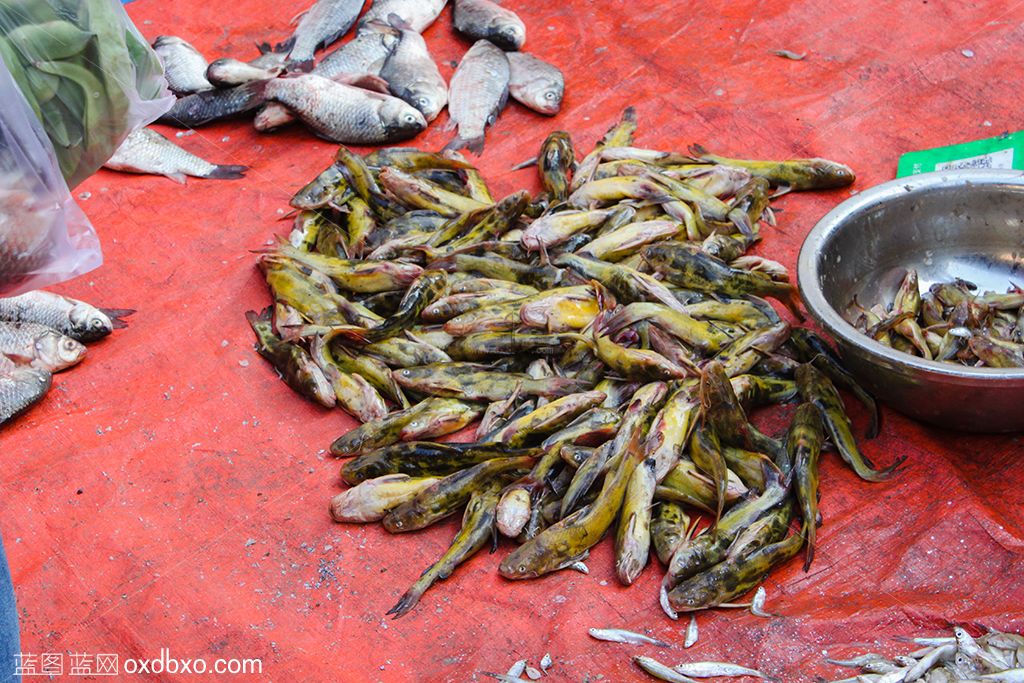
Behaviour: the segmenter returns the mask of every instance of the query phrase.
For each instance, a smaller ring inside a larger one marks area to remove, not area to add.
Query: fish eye
[[[409,113],[407,114],[406,114],[404,118],[407,123],[416,123],[417,119],[415,115]]]
[[[75,350],[77,344],[72,340],[68,339],[62,344],[66,350]]]
[[[105,326],[104,325],[103,321],[97,318],[98,319],[94,319],[91,323],[91,327],[95,329],[101,329]]]
[[[556,94],[552,91],[548,91],[544,93],[544,98],[548,100],[552,100],[556,99]]]
[[[402,375],[407,377],[411,375],[411,374],[410,370],[406,369],[402,371]]]

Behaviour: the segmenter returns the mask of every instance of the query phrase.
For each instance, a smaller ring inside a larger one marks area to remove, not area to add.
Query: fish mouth
[[[535,101],[535,103],[537,110],[546,115],[554,115],[558,113],[560,109],[560,102],[556,103],[545,100]]]

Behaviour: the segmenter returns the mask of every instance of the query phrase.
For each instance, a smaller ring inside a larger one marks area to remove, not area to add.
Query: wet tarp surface
[[[138,308],[130,327],[92,348],[83,366],[57,378],[47,401],[0,433],[0,522],[16,583],[24,652],[119,653],[122,659],[155,657],[262,658],[264,681],[468,681],[524,658],[553,657],[552,681],[643,680],[629,658],[653,649],[592,641],[586,628],[619,626],[677,643],[662,659],[727,659],[753,665],[788,682],[841,677],[823,656],[900,650],[894,635],[937,631],[952,622],[1019,630],[1024,628],[1024,455],[1018,436],[966,436],[923,427],[887,410],[882,435],[863,448],[879,464],[906,455],[906,467],[890,484],[862,484],[830,454],[823,459],[819,556],[809,575],[794,560],[766,583],[773,620],[738,611],[701,615],[699,644],[682,651],[683,622],[670,622],[656,604],[661,567],[652,567],[629,589],[613,577],[610,542],[594,550],[588,576],[568,571],[527,583],[508,583],[495,572],[500,555],[480,554],[427,594],[416,611],[396,622],[383,614],[446,546],[458,526],[455,520],[409,536],[391,537],[379,526],[334,525],[326,512],[340,466],[323,449],[353,422],[297,398],[255,353],[243,313],[269,300],[251,252],[288,227],[282,217],[291,193],[329,163],[334,147],[298,129],[261,137],[245,121],[214,125],[177,141],[213,161],[253,166],[244,181],[187,183],[102,171],[75,191],[104,240],[106,265],[60,290],[106,306]],[[497,195],[537,186],[532,170],[512,171],[553,128],[566,128],[585,151],[628,104],[640,113],[639,145],[681,150],[696,141],[719,153],[757,157],[822,156],[850,163],[860,175],[854,191],[891,178],[901,152],[990,136],[1019,126],[1024,3],[927,0],[655,3],[509,1],[528,25],[528,49],[561,65],[569,81],[563,113],[551,121],[511,104],[489,136],[481,166]],[[255,41],[284,39],[301,0],[140,0],[127,8],[145,35],[183,35],[208,56],[253,58]],[[767,228],[759,251],[793,267],[801,240],[817,219],[850,192],[785,196],[777,228]],[[448,14],[425,33],[446,78],[468,44],[453,35]],[[445,115],[414,143],[434,150],[446,142]],[[808,54],[802,62],[779,58],[777,48]],[[858,425],[865,415],[850,401]]]

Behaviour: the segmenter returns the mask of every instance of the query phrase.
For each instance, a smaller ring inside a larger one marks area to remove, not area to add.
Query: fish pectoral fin
[[[186,174],[179,172],[174,172],[172,173],[168,173],[162,174],[167,178],[176,182],[183,185],[186,184]]]

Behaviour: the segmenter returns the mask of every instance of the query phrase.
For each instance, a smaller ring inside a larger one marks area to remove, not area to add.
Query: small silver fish
[[[551,668],[553,664],[553,661],[549,653],[546,653],[540,661],[540,668],[545,672]]]
[[[758,617],[769,618],[776,616],[765,611],[764,608],[766,600],[766,589],[761,585],[756,591],[751,603],[750,608],[751,614]]]
[[[421,33],[435,21],[445,7],[447,0],[375,0],[360,20],[360,27],[375,22],[387,25],[392,14],[397,15],[411,30]]]
[[[505,674],[510,677],[516,678],[521,676],[525,670],[527,664],[527,660],[522,659],[515,662]]]
[[[588,632],[590,636],[598,640],[621,643],[632,644],[649,644],[661,647],[672,647],[667,643],[643,634],[619,629],[605,629],[589,628]]]
[[[266,88],[267,97],[286,106],[318,135],[332,141],[351,144],[378,144],[391,143],[411,138],[426,128],[426,121],[420,112],[400,99],[339,83],[316,75],[307,74],[296,77],[274,79]]]
[[[79,363],[86,354],[85,345],[49,327],[36,323],[22,323],[0,322],[0,354],[16,362],[53,373],[58,372]]]
[[[528,666],[525,669],[525,671],[527,678],[534,681],[539,679],[543,676],[542,672],[532,667]]]
[[[768,678],[764,674],[756,670],[727,662],[688,662],[672,667],[676,672],[695,678],[724,677],[749,676],[761,678]]]
[[[556,67],[527,52],[508,52],[507,56],[510,66],[509,94],[517,101],[533,110],[546,115],[554,115],[559,112],[564,94],[564,78],[562,72]]]
[[[775,55],[784,58],[796,61],[802,60],[806,57],[806,53],[798,53],[785,49],[781,49],[773,51]]]
[[[132,132],[104,165],[107,168],[117,171],[146,174],[162,175],[179,183],[184,183],[186,176],[214,179],[235,179],[243,177],[247,167],[239,165],[219,165],[211,163],[183,149],[156,131],[148,128],[143,128]]]
[[[530,683],[529,679],[524,679],[517,676],[510,676],[505,674],[483,671],[482,674],[488,676],[497,680],[501,683]]]
[[[458,126],[458,134],[444,149],[451,150],[467,148],[477,154],[483,153],[485,129],[494,123],[507,102],[510,72],[509,63],[505,53],[486,40],[478,40],[465,54],[452,77],[449,88],[449,101],[450,127]]]
[[[403,100],[420,111],[428,122],[434,120],[448,102],[448,87],[428,49],[422,36],[396,15],[392,14],[389,19],[393,26],[401,32],[398,44],[386,61],[380,72],[380,76],[387,82],[391,94]]]
[[[308,72],[312,67],[314,54],[318,48],[329,45],[345,34],[353,26],[363,7],[364,0],[317,0],[311,8],[302,15],[293,34],[282,46],[289,46],[289,69]]]
[[[520,49],[526,40],[526,28],[521,19],[513,12],[489,0],[455,0],[453,22],[456,30],[473,40],[488,40],[503,50],[512,51]]]
[[[686,632],[684,644],[684,648],[690,648],[698,641],[699,631],[696,615],[691,615],[691,617]]]
[[[0,320],[12,322],[27,322],[38,323],[54,329],[80,342],[89,342],[98,340],[110,334],[114,329],[127,327],[126,323],[120,319],[135,312],[129,309],[99,309],[85,302],[45,291],[31,291],[15,297],[0,298]]]
[[[283,65],[265,68],[256,66],[233,58],[222,58],[211,62],[206,71],[206,79],[215,86],[221,88],[231,87],[254,81],[270,79],[282,73],[284,69]]]
[[[672,683],[696,683],[695,680],[677,672],[671,668],[652,658],[644,656],[634,656],[634,662],[647,673],[656,678]]]
[[[256,130],[262,132],[270,132],[292,123],[296,120],[296,116],[285,105],[271,101],[265,103],[255,116],[253,125]],[[377,76],[369,74],[356,74],[340,73],[331,77],[332,81],[384,94],[389,94],[387,83]]]
[[[16,366],[10,361],[4,358],[0,365],[0,426],[36,403],[47,393],[51,385],[52,375],[46,370],[22,366]]]
[[[153,43],[154,50],[163,67],[169,88],[179,96],[212,89],[213,85],[206,79],[207,61],[198,50],[186,41],[176,36],[161,35],[157,37]]]

